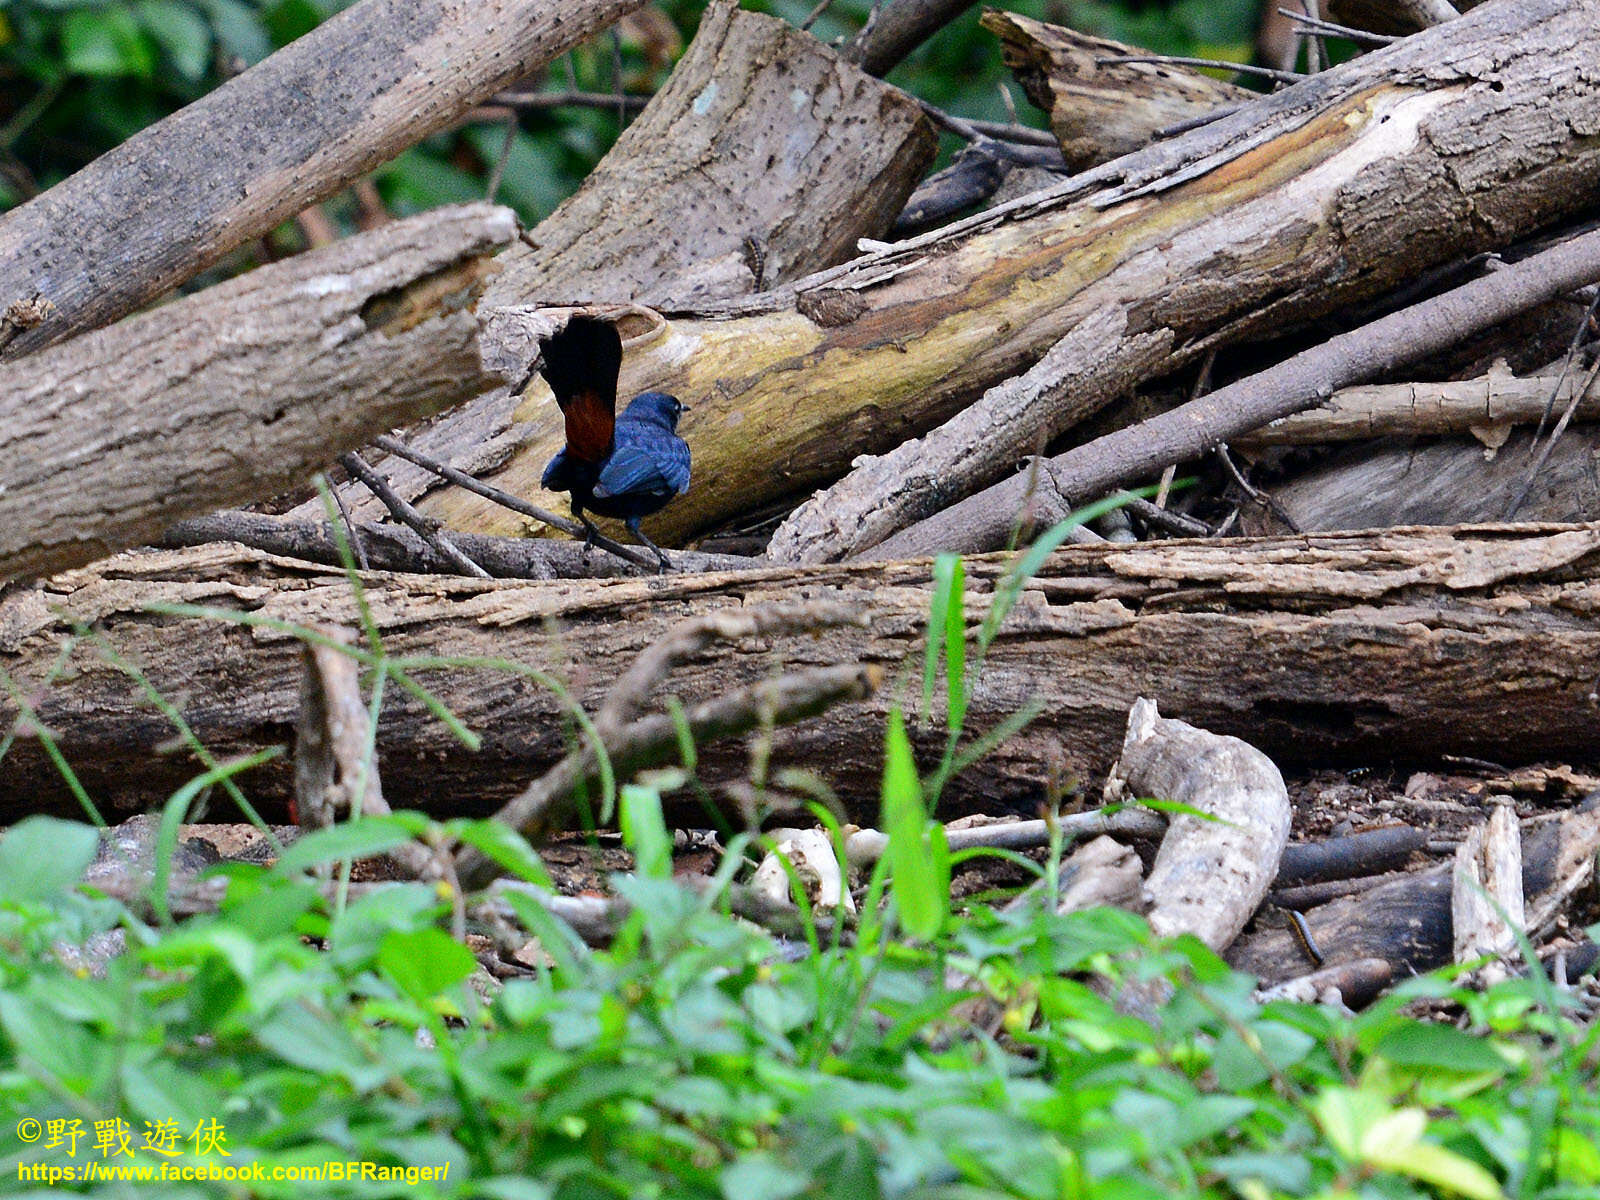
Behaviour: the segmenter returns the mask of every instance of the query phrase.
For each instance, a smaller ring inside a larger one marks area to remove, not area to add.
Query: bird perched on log
[[[540,372],[552,390],[564,417],[566,443],[545,468],[541,485],[548,490],[569,492],[572,513],[587,528],[586,551],[600,533],[585,511],[622,520],[632,536],[656,554],[662,572],[671,565],[665,554],[640,528],[641,519],[656,512],[689,488],[691,451],[675,431],[684,406],[670,394],[652,391],[635,396],[619,419],[614,411],[622,351],[620,334],[611,322],[575,314],[565,328],[545,341]]]

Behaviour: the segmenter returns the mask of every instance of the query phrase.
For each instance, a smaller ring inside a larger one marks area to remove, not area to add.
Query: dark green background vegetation
[[[0,0],[0,207],[11,207],[64,178],[136,131],[198,97],[348,5],[340,0],[104,0]],[[1248,59],[1257,4],[1250,0],[1120,0],[1018,0],[1004,7],[1168,52]],[[533,224],[570,193],[615,140],[619,125],[613,112],[570,108],[522,115],[499,196]],[[997,44],[978,24],[979,5],[925,46],[889,77],[915,94],[963,116],[1006,119],[1002,89],[1008,87],[1022,120],[1043,124],[1002,66]],[[435,136],[380,170],[376,176],[384,201],[396,215],[481,196],[504,140],[504,125],[489,121]],[[574,81],[581,90],[611,92],[616,86],[611,39],[604,36],[550,67],[539,86],[560,91]],[[639,40],[623,39],[622,82],[629,92],[654,91],[671,68]],[[812,29],[826,41],[851,36],[867,18],[872,0],[837,0]],[[705,6],[703,0],[670,0],[660,5],[688,41]],[[744,5],[800,23],[813,6],[812,0],[755,0]],[[330,215],[348,224],[354,208],[346,197],[329,202]],[[295,249],[295,232],[286,228],[277,237],[279,250]]]

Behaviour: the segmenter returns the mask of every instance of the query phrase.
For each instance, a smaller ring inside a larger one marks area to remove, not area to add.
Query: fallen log
[[[850,474],[797,509],[774,534],[769,554],[785,561],[823,561],[858,554],[1006,474],[1016,462],[1130,388],[1222,343],[1277,328],[1387,289],[1438,262],[1487,246],[1537,212],[1554,215],[1577,199],[1600,158],[1600,142],[1575,130],[1600,126],[1600,88],[1565,81],[1589,78],[1600,8],[1590,0],[1492,1],[1477,11],[1251,103],[1199,129],[1082,174],[1043,201],[1023,202],[957,228],[970,232],[931,261],[918,259],[933,246],[919,238],[835,281],[830,312],[854,315],[846,330],[881,343],[891,334],[879,290],[934,332],[946,326],[965,335],[960,356],[912,385],[918,401],[906,424],[931,425],[964,404],[950,395],[985,368],[1004,367],[982,381],[983,397],[921,438],[855,463]],[[873,409],[904,412],[896,387],[942,344],[932,331],[909,342],[900,367],[880,366]],[[965,286],[960,315],[911,300],[952,279]],[[1007,496],[985,496],[981,506],[1008,527],[1019,509]],[[859,389],[861,356],[840,355],[838,372]],[[1549,104],[1568,111],[1535,133],[1526,123]],[[995,254],[969,277],[962,267],[981,246]],[[899,425],[867,443],[851,439],[851,450],[877,452]],[[999,329],[973,354],[973,330]],[[981,541],[945,541],[934,548],[975,548]],[[1031,354],[1001,357],[1027,340]],[[1519,162],[1536,145],[1537,167]],[[907,556],[904,543],[884,556]]]
[[[1593,762],[1594,682],[1600,672],[1600,526],[1431,530],[1061,549],[1023,590],[971,691],[968,727],[975,735],[1034,701],[1040,716],[947,788],[950,810],[1033,811],[1050,786],[1098,776],[1119,751],[1128,708],[1139,694],[1159,694],[1165,712],[1218,733],[1247,738],[1281,765],[1436,761],[1440,754],[1471,754],[1510,764],[1542,759]],[[262,621],[358,623],[359,610],[341,571],[221,545],[127,555],[20,589],[0,599],[0,663],[92,793],[111,805],[147,806],[196,772],[188,754],[170,751],[171,726],[91,640],[57,660],[80,623],[94,628],[168,697],[218,758],[284,742],[296,718],[302,665],[295,637]],[[920,659],[931,593],[929,563],[921,561],[595,581],[514,582],[374,573],[365,577],[365,600],[388,653],[439,660],[495,658],[555,675],[593,713],[635,656],[686,617],[773,601],[830,600],[860,608],[870,623],[793,636],[778,633],[690,656],[656,692],[691,705],[785,671],[856,662],[901,668]],[[386,796],[394,806],[482,812],[569,753],[563,704],[528,676],[462,664],[417,675],[483,742],[470,753],[417,698],[390,686],[376,736]],[[771,738],[772,765],[803,765],[830,778],[859,822],[875,813],[887,707],[901,698],[924,765],[943,749],[943,711],[924,729],[917,689],[890,688]],[[12,799],[0,818],[72,805],[38,741],[23,736],[0,762],[0,793]],[[1009,560],[989,555],[968,562],[968,621],[980,622]],[[706,748],[696,769],[709,781],[741,776],[746,764],[738,743]],[[151,612],[157,603],[208,604],[250,613],[256,627]],[[244,786],[267,801],[288,795],[287,769],[281,762],[254,771]],[[0,693],[0,731],[17,715],[16,693]]]
[[[1159,130],[1257,99],[1257,93],[1187,68],[1155,63],[1100,63],[1101,58],[1143,54],[1138,48],[1008,12],[987,10],[980,19],[984,27],[1000,39],[1005,63],[1016,75],[1032,103],[1047,113],[1070,170],[1081,170],[1137,150],[1149,143]]]
[[[1015,461],[1103,404],[1221,343],[1276,329],[1387,291],[1435,263],[1508,241],[1580,204],[1600,156],[1600,141],[1581,132],[1600,119],[1600,98],[1583,85],[1597,35],[1600,0],[1539,0],[1526,4],[1491,3],[1478,12],[1258,100],[1213,123],[1077,176],[1055,188],[764,294],[673,317],[624,356],[621,394],[660,387],[691,405],[681,430],[695,453],[698,485],[652,521],[650,536],[671,541],[789,499],[838,477],[858,454],[881,454],[972,405],[937,434],[857,468],[873,485],[851,497],[847,512],[819,498],[786,523],[774,547],[791,560],[839,557],[877,542],[894,529],[1005,473]],[[492,458],[500,485],[551,508],[561,501],[537,488],[543,468],[562,438],[561,420],[542,385],[535,383]],[[418,505],[450,527],[511,534],[518,523],[451,488]]]
[[[0,460],[0,581],[60,570],[151,539],[176,520],[303,486],[308,475],[384,430],[435,413],[505,382],[482,358],[479,320],[473,306],[494,251],[515,237],[515,217],[507,208],[471,205],[435,211],[284,261],[10,364],[0,385],[0,434],[8,451]]]
[[[500,0],[465,7],[447,0],[368,0],[350,7],[196,102],[133,136],[77,173],[0,219],[0,305],[38,293],[55,305],[51,320],[12,341],[4,353],[11,357],[122,317],[434,132],[492,95],[643,4],[643,0]]]

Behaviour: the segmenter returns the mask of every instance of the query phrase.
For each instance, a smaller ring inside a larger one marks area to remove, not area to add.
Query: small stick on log
[[[1394,977],[1394,969],[1387,960],[1380,958],[1362,958],[1334,964],[1259,990],[1255,997],[1263,1004],[1279,1001],[1341,1005],[1350,1009],[1360,1010],[1388,988]]]
[[[456,547],[447,533],[425,517],[393,491],[384,479],[365,462],[358,453],[352,451],[340,456],[339,462],[351,476],[368,488],[398,520],[412,530],[433,550],[452,564],[462,573],[473,577],[487,579],[492,576]]]
[[[1370,385],[1338,389],[1320,406],[1280,419],[1229,442],[1236,449],[1255,452],[1274,445],[1309,445],[1392,436],[1402,437],[1466,433],[1481,430],[1491,434],[1506,426],[1537,423],[1551,402],[1569,401],[1579,394],[1577,380],[1568,380],[1557,387],[1554,377],[1543,373],[1520,378],[1503,369],[1492,369],[1486,375],[1459,381]],[[1590,386],[1574,411],[1577,420],[1600,420],[1600,387]]]
[[[1427,840],[1426,832],[1408,825],[1398,824],[1317,842],[1289,844],[1285,847],[1274,887],[1282,888],[1380,873],[1400,867],[1417,851],[1423,848]]]
[[[419,466],[456,485],[576,538],[589,538],[592,534],[579,522],[559,516],[489,484],[419,451],[391,436],[386,435],[373,440],[375,446]],[[603,535],[591,537],[593,545],[625,561],[653,572],[659,569],[655,559],[632,547],[621,544]]]
[[[1030,500],[1042,526],[1060,521],[1079,505],[1176,462],[1189,461],[1242,434],[1327,399],[1339,387],[1449,347],[1461,337],[1490,327],[1600,277],[1600,231],[1592,232],[1306,350],[1270,368],[1138,424],[1113,432],[1046,461]],[[947,550],[973,551],[1003,545],[1023,500],[1024,483],[1012,477],[882,541],[871,553],[871,558],[909,558]]]
[[[1520,827],[1508,797],[1494,808],[1487,823],[1472,827],[1456,852],[1453,872],[1451,906],[1455,963],[1465,963],[1485,957],[1499,958],[1514,952],[1525,922]],[[1506,979],[1510,974],[1503,964],[1493,961],[1473,973],[1485,985]]]
[[[497,579],[563,579],[655,576],[658,570],[653,557],[641,566],[601,556],[585,556],[576,542],[533,538],[499,537],[451,531],[454,544]],[[223,541],[236,542],[271,554],[334,566],[343,565],[337,542],[324,522],[245,512],[226,512],[179,522],[164,533],[159,544],[170,547],[196,546]],[[352,541],[367,557],[361,568],[395,572],[460,574],[457,568],[406,527],[393,524],[352,523]],[[677,551],[673,561],[685,572],[748,570],[762,565],[761,560],[732,555]]]
[[[1277,872],[1291,821],[1287,791],[1277,767],[1263,753],[1239,739],[1212,734],[1180,721],[1161,718],[1154,702],[1141,698],[1131,708],[1122,754],[1104,786],[1108,803],[1148,795],[1203,813],[1175,812],[1144,886],[1152,930],[1162,937],[1191,932],[1218,952],[1228,946],[1258,908]]]
[[[1389,872],[1378,875],[1334,879],[1323,882],[1282,888],[1275,887],[1268,895],[1269,902],[1279,908],[1301,912],[1338,899],[1392,883],[1403,876],[1405,872]],[[1285,851],[1295,849],[1292,844]]]
[[[594,722],[603,737],[623,726],[641,711],[652,692],[677,665],[699,654],[718,641],[797,635],[850,625],[866,628],[869,617],[861,607],[838,601],[820,600],[797,604],[772,604],[724,609],[677,624],[661,639],[639,655],[612,687]]]

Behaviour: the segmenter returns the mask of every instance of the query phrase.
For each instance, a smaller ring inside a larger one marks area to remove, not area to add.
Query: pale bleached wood
[[[1460,965],[1485,956],[1494,957],[1515,954],[1518,936],[1525,933],[1521,830],[1510,797],[1505,796],[1492,808],[1488,822],[1471,827],[1455,854],[1451,902],[1454,961]],[[1487,983],[1506,978],[1507,971],[1501,963],[1490,963],[1479,969],[1478,977]]]
[[[11,357],[115,319],[166,292],[227,253],[357,179],[515,81],[643,4],[641,0],[363,0],[185,108],[136,134],[68,179],[0,219],[0,306],[38,292],[55,305],[54,317],[6,347]]]
[[[1133,699],[1158,694],[1164,711],[1207,730],[1246,738],[1283,767],[1467,754],[1509,763],[1594,760],[1593,681],[1600,676],[1600,526],[1429,530],[1063,549],[1022,593],[971,694],[969,728],[977,734],[1036,700],[1040,716],[948,786],[943,816],[973,809],[1032,812],[1060,779],[1095,780],[1116,756]],[[197,769],[185,753],[157,753],[173,735],[136,686],[81,643],[54,684],[45,683],[76,621],[97,624],[128,659],[138,661],[220,757],[283,741],[296,716],[302,663],[294,640],[276,631],[152,614],[157,602],[211,603],[289,622],[358,621],[356,605],[341,571],[221,546],[126,555],[8,594],[0,603],[0,664],[19,684],[93,793],[105,802],[146,805],[167,795]],[[747,639],[680,662],[653,694],[693,704],[786,671],[840,663],[880,663],[893,674],[921,660],[932,583],[924,561],[593,581],[514,582],[373,573],[365,588],[376,627],[391,654],[500,658],[556,674],[593,713],[637,656],[686,618],[762,605],[824,600],[860,609],[869,623]],[[385,794],[394,806],[483,812],[564,755],[569,747],[564,706],[533,680],[466,666],[420,675],[485,742],[474,755],[412,697],[391,686],[377,735]],[[811,768],[835,783],[858,824],[876,819],[887,708],[903,700],[922,765],[930,770],[944,744],[942,699],[923,723],[919,688],[890,687],[772,737],[773,764]],[[0,792],[36,809],[74,810],[36,740],[22,739],[0,762]],[[1005,558],[968,560],[968,627],[983,619]],[[711,781],[744,776],[744,748],[735,743],[705,747],[698,768]],[[263,801],[287,795],[287,767],[276,763],[253,774],[246,788]],[[0,730],[16,708],[0,696]]]
[[[1183,807],[1171,814],[1169,827],[1143,884],[1142,895],[1152,930],[1163,937],[1190,933],[1218,952],[1230,945],[1260,905],[1276,875],[1289,830],[1291,813],[1284,779],[1270,758],[1240,738],[1218,735],[1185,722],[1161,717],[1155,702],[1141,697],[1131,707],[1122,751],[1104,787],[1107,803],[1127,803],[1148,797]]]
[[[311,472],[382,431],[442,410],[504,382],[482,359],[475,301],[494,251],[516,236],[515,214],[490,205],[467,205],[413,218],[274,265],[7,365],[0,388],[0,580],[56,571],[159,536],[173,521],[268,497],[304,483]]]

